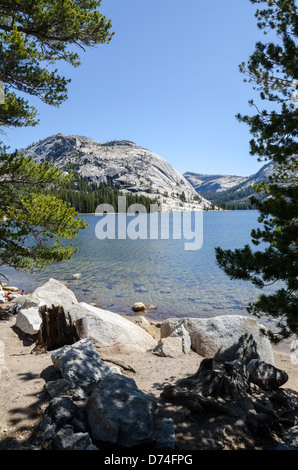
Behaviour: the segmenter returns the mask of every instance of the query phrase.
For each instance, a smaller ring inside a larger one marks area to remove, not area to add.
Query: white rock
[[[153,328],[150,324],[149,322],[144,316],[140,315],[134,321],[135,324],[142,328],[154,338],[156,338],[156,334]]]
[[[191,341],[190,336],[188,332],[185,328],[183,324],[181,326],[177,328],[171,333],[170,337],[177,337],[181,338],[182,342],[182,347],[183,351],[185,354],[189,353],[189,352],[191,348]]]
[[[49,309],[53,305],[57,306],[59,305],[63,306],[65,313],[74,305],[78,303],[75,294],[63,283],[57,280],[51,278],[43,285],[34,290],[32,294],[23,295],[12,301],[21,305],[22,309],[27,308],[46,305]]]
[[[15,326],[25,333],[31,335],[37,334],[41,326],[42,322],[41,316],[39,314],[39,308],[37,307],[30,307],[32,308],[24,309],[20,310],[17,316]]]
[[[118,314],[95,307],[83,302],[73,305],[70,311],[70,316],[72,321],[75,325],[80,338],[89,338],[98,348],[103,348],[115,345],[119,343],[124,343],[135,344],[147,350],[151,349],[156,346],[157,342],[150,334],[132,322],[126,319]]]
[[[121,368],[117,365],[114,365],[110,366],[110,370],[113,374],[114,373],[122,375]]]
[[[72,278],[75,279],[79,279],[83,276],[82,275],[81,273],[76,273],[72,275]]]
[[[174,358],[178,357],[183,353],[182,346],[182,338],[180,337],[166,337],[168,338],[163,338],[159,340],[158,345],[154,348],[152,352],[156,355],[163,357],[169,357]]]
[[[256,319],[247,316],[235,315],[224,315],[212,318],[195,318],[169,319],[161,323],[161,337],[165,337],[170,336],[175,329],[183,325],[190,335],[192,349],[203,357],[212,357],[219,362],[230,361],[236,359],[241,359],[246,363],[253,359],[259,359],[270,364],[274,365],[274,359],[272,347],[270,341],[262,332],[266,330],[264,326],[258,323]]]

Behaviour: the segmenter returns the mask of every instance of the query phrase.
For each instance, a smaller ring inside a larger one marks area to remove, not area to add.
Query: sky
[[[254,50],[255,43],[264,37],[257,27],[257,21],[254,14],[256,8],[247,0],[139,0],[103,0],[99,11],[112,21],[112,29],[115,33],[110,43],[83,51],[78,50],[83,64],[76,68],[57,62],[59,73],[70,79],[68,99],[59,108],[48,106],[32,96],[28,99],[38,110],[40,123],[37,127],[6,130],[5,144],[13,150],[27,147],[32,143],[57,133],[86,136],[102,142],[113,140],[129,140],[160,155],[171,163],[182,174],[188,171],[206,174],[226,174],[244,176],[253,175],[262,165],[256,157],[249,154],[249,127],[236,119],[235,114],[254,114],[253,109],[247,104],[250,99],[258,97],[251,84],[244,82],[244,75],[239,72],[239,64],[247,60]]]

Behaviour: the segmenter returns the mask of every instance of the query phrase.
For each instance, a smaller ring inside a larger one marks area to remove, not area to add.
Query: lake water
[[[230,280],[215,262],[215,247],[219,246],[225,249],[242,248],[246,243],[250,244],[250,230],[257,226],[258,211],[229,211],[225,212],[203,212],[203,244],[200,250],[185,250],[185,239],[175,239],[171,236],[173,225],[173,214],[169,214],[170,225],[169,227],[170,239],[117,239],[111,239],[99,240],[95,234],[95,229],[100,217],[93,215],[83,215],[89,227],[80,233],[74,242],[74,246],[78,247],[78,251],[69,262],[54,264],[38,273],[30,274],[15,271],[2,267],[1,271],[9,277],[9,283],[24,289],[29,292],[46,282],[50,277],[66,282],[69,288],[73,290],[79,301],[92,302],[103,308],[125,314],[130,314],[132,305],[137,301],[156,306],[156,310],[149,310],[150,317],[161,320],[175,316],[206,317],[225,314],[242,314],[247,315],[246,306],[257,298],[259,291],[248,282]],[[72,279],[74,273],[81,273],[81,278],[76,280]],[[152,217],[142,213],[142,217]],[[158,217],[168,217],[161,213]]]

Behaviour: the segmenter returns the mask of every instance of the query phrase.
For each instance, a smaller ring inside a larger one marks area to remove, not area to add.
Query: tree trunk
[[[272,394],[268,394],[263,390],[256,386],[254,390],[251,389],[245,367],[241,368],[238,363],[227,363],[219,365],[220,370],[213,370],[213,359],[207,358],[202,361],[198,370],[195,374],[177,381],[176,386],[166,384],[161,396],[175,403],[186,407],[196,414],[203,414],[211,411],[231,416],[242,417],[246,423],[251,432],[256,433],[265,429],[273,429],[279,433],[282,425],[294,424],[294,418],[297,412],[297,404],[290,406],[286,395],[280,396],[276,393]],[[277,413],[274,409],[272,404],[275,400],[280,402],[288,408],[288,413]]]
[[[79,340],[76,329],[71,320],[70,316],[66,317],[63,307],[59,306],[53,306],[50,308],[44,306],[39,309],[42,319],[42,324],[38,334],[37,342],[33,352],[37,353],[41,353],[59,348],[65,345],[72,344]]]

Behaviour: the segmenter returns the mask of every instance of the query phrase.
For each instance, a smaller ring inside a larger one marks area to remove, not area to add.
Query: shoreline
[[[160,323],[169,318],[186,318],[188,315],[168,315],[164,314],[158,315],[158,307],[147,309],[142,313],[134,312],[132,307],[135,302],[144,302],[138,298],[134,299],[130,308],[121,304],[113,305],[104,302],[99,302],[87,301],[81,293],[76,291],[75,286],[70,286],[68,281],[58,281],[62,283],[71,290],[72,290],[78,301],[79,302],[83,302],[90,305],[119,315],[132,321],[140,316],[144,316],[149,321],[155,323]],[[294,339],[284,339],[281,343],[277,344],[271,343],[272,349],[278,353],[287,354],[290,356],[291,352],[291,345]],[[234,313],[223,313],[211,315],[189,315],[192,318],[208,318],[226,315],[238,315],[247,316],[252,318],[256,318],[255,316],[247,314],[245,310],[244,312]],[[258,322],[266,327],[266,322],[258,320]],[[33,291],[29,291],[24,293],[29,296]],[[19,287],[10,283],[9,286]],[[43,283],[36,286],[40,287]],[[270,323],[270,319],[268,319],[268,323]],[[76,279],[70,279],[74,281]],[[0,308],[1,310],[1,303]]]
[[[174,420],[176,431],[176,452],[204,450],[273,450],[266,441],[259,438],[253,440],[243,433],[242,428],[237,429],[227,417],[219,422],[219,427],[209,418],[201,418],[198,422],[190,416],[189,412],[181,407],[169,403],[165,404],[161,397],[161,392],[165,383],[173,383],[183,377],[196,373],[203,358],[194,351],[175,359],[168,357],[162,357],[154,355],[149,352],[141,353],[115,350],[112,353],[111,360],[117,359],[133,368],[135,372],[123,371],[124,375],[133,379],[140,390],[156,399],[158,404],[158,415],[161,419],[170,418]],[[34,344],[24,340],[23,336],[18,334],[14,328],[15,318],[11,318],[7,321],[0,321],[0,336],[3,340],[5,345],[5,364],[0,374],[0,450],[41,450],[37,443],[37,430],[44,417],[45,412],[49,401],[41,399],[46,382],[58,379],[51,360],[51,351],[43,354],[31,354]],[[291,389],[298,393],[298,368],[289,361],[288,355],[274,351],[275,366],[286,371],[289,376],[289,380],[282,388]],[[222,429],[231,429],[229,440],[223,439]],[[108,354],[105,359],[110,367]]]
[[[175,451],[216,450],[275,450],[279,442],[271,435],[262,438],[249,433],[242,423],[239,427],[239,420],[226,416],[217,416],[216,420],[213,415],[208,413],[195,419],[188,408],[163,399],[162,393],[166,384],[174,384],[181,379],[196,374],[204,358],[191,348],[186,355],[182,351],[177,355],[156,355],[151,348],[146,349],[134,344],[135,338],[129,342],[117,343],[110,346],[95,347],[99,355],[108,367],[118,363],[121,369],[121,374],[134,380],[139,390],[155,399],[157,404],[157,419],[171,419],[175,428]],[[3,347],[2,364],[0,362],[0,450],[42,450],[39,431],[39,424],[43,421],[49,401],[44,394],[44,388],[47,382],[59,379],[51,358],[53,350],[46,350],[39,353],[35,352],[36,337],[29,337],[16,327],[16,314],[0,321],[0,336]],[[275,367],[288,373],[288,380],[281,388],[294,391],[298,395],[298,367],[291,359],[290,354],[272,348]],[[156,341],[160,340],[160,328],[156,320],[150,321],[150,310],[141,314],[137,313],[127,316],[119,314],[132,322],[143,315],[149,322],[154,332]],[[228,427],[230,431],[228,440],[225,433]]]

